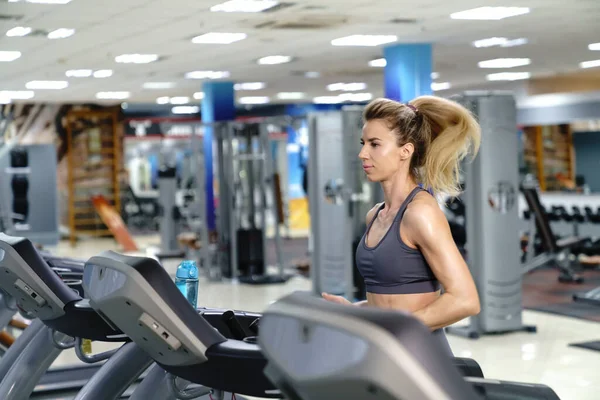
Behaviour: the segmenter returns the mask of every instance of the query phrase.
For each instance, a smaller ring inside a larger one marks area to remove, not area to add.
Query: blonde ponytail
[[[424,164],[419,172],[422,184],[430,188],[436,193],[442,193],[453,197],[460,193],[460,168],[461,162],[470,152],[475,157],[479,149],[481,137],[480,127],[471,112],[461,105],[451,100],[433,96],[421,96],[410,103],[422,114],[423,122],[420,130],[430,130],[429,134],[423,136],[430,136],[430,142],[427,147],[424,159]]]
[[[367,121],[375,119],[385,120],[390,128],[396,133],[399,147],[409,142],[413,143],[415,149],[411,160],[410,171],[416,181],[422,184],[436,194],[454,196],[460,194],[460,163],[471,152],[474,159],[480,147],[481,134],[479,125],[469,110],[454,101],[434,96],[422,96],[411,101],[408,105],[387,99],[380,98],[372,101],[365,109],[363,117]]]

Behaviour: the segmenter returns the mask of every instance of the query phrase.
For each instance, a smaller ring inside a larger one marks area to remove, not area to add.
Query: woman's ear
[[[401,159],[404,160],[410,159],[414,152],[414,144],[413,144],[409,142],[404,145],[400,148],[400,151]]]

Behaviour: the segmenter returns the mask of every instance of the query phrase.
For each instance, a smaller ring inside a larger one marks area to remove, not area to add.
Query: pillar
[[[384,56],[386,60],[386,66],[384,72],[384,97],[405,103],[421,95],[430,95],[432,92],[431,88],[432,58],[432,44],[397,44],[384,48]]]
[[[214,122],[235,120],[235,105],[234,86],[233,82],[220,82],[204,82],[203,87],[204,97],[202,101],[201,115],[203,123],[206,123],[203,142],[204,149],[205,171],[206,211],[207,226],[209,231],[216,231],[214,192],[213,179],[213,128],[210,124]]]

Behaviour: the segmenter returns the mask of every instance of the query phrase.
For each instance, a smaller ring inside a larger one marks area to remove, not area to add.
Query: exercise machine
[[[20,310],[33,320],[29,327],[19,336],[0,361],[0,398],[4,400],[21,400],[30,396],[46,371],[64,349],[74,348],[77,355],[82,361],[90,364],[108,360],[104,365],[104,369],[96,371],[89,383],[96,379],[101,379],[104,373],[109,374],[112,384],[95,392],[86,389],[87,385],[81,388],[78,399],[99,399],[106,400],[115,399],[144,372],[151,362],[150,358],[133,343],[120,331],[111,326],[89,306],[87,301],[70,289],[45,261],[28,239],[0,234],[0,247],[3,257],[0,261],[0,288],[15,299]],[[125,342],[120,348],[99,354],[87,354],[86,341]]]
[[[447,332],[471,338],[479,338],[482,334],[514,332],[518,331],[536,332],[536,327],[522,324],[522,281],[523,269],[520,257],[518,198],[519,189],[517,121],[515,100],[512,95],[499,92],[467,92],[453,98],[472,112],[478,120],[481,127],[481,146],[475,159],[464,166],[464,181],[466,189],[462,196],[465,207],[466,245],[466,259],[480,296],[481,310],[479,314],[470,318],[470,323],[466,326],[446,328]]]
[[[285,274],[280,232],[281,214],[277,210],[278,189],[274,164],[269,143],[268,119],[264,119],[259,122],[231,122],[215,126],[214,135],[216,143],[218,165],[219,203],[217,210],[220,258],[222,275],[242,283],[257,284],[284,283],[290,278]],[[267,270],[267,230],[269,225],[273,225],[277,270],[277,274],[270,274]]]
[[[126,256],[108,251],[86,261],[84,287],[90,299],[90,305],[100,314],[125,333],[151,356],[157,366],[152,368],[147,377],[133,393],[132,399],[145,399],[148,393],[161,393],[168,385],[178,392],[184,391],[188,398],[205,394],[210,390],[213,394],[228,392],[244,395],[272,398],[281,398],[279,391],[263,374],[266,361],[256,341],[262,330],[259,314],[240,311],[209,309],[195,310],[178,290],[162,266],[152,258]],[[483,377],[483,372],[475,361],[468,359],[455,359],[451,361],[461,375]],[[174,380],[178,377],[203,387],[196,389],[177,389]]]
[[[0,231],[13,235],[24,236],[40,244],[52,246],[58,244],[59,238],[56,148],[54,144],[44,144],[18,145],[5,144],[0,150],[0,172],[4,178],[0,180]]]
[[[358,155],[361,149],[360,141],[362,134],[362,107],[348,106],[339,111],[308,113],[309,139],[308,182],[309,205],[311,220],[311,232],[313,247],[311,258],[310,275],[315,293],[325,292],[344,296],[349,299],[363,298],[365,294],[362,279],[357,273],[354,260],[356,246],[366,229],[365,218],[366,214],[377,202],[382,200],[382,194],[377,184],[368,182],[363,173]]]
[[[264,372],[287,399],[298,400],[329,399],[444,400],[560,400],[551,388],[545,385],[492,380],[479,377],[463,377],[453,365],[440,343],[435,339],[428,328],[408,313],[373,308],[353,307],[327,302],[311,294],[296,292],[282,298],[270,305],[261,318],[258,341],[268,362]]]

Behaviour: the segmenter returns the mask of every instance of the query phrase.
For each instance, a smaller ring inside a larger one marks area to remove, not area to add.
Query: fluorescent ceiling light
[[[263,65],[271,65],[287,63],[291,61],[293,57],[289,56],[279,55],[275,55],[273,56],[268,56],[258,59],[258,64]]]
[[[220,79],[229,77],[230,73],[227,71],[193,71],[185,74],[185,79]]]
[[[432,72],[430,76],[432,80],[433,79],[434,80],[439,78],[440,74],[437,72]]]
[[[109,69],[106,69],[102,70],[98,70],[93,72],[93,77],[96,78],[105,78],[109,77],[113,75],[113,71]]]
[[[54,90],[60,90],[64,89],[68,87],[68,81],[30,81],[25,84],[27,89]]]
[[[24,0],[29,3],[44,4],[66,4],[70,2],[72,0]],[[9,0],[9,2],[17,2],[20,0]]]
[[[66,71],[65,75],[68,77],[83,78],[92,76],[93,72],[91,69],[77,69],[75,70],[70,70]]]
[[[114,58],[117,63],[125,63],[142,64],[154,62],[158,60],[158,55],[154,54],[123,54]]]
[[[327,90],[330,91],[358,91],[366,89],[367,87],[366,83],[336,83],[328,85],[327,86]]]
[[[172,88],[176,85],[172,82],[147,82],[143,84],[143,88],[146,89],[167,89]]]
[[[121,100],[126,99],[130,97],[130,93],[126,91],[106,91],[104,92],[100,92],[96,93],[96,98],[98,99],[102,99]]]
[[[596,51],[600,50],[600,43],[593,43],[588,45],[589,50]]]
[[[246,39],[248,34],[242,33],[224,33],[210,32],[193,38],[191,43],[200,44],[229,44]]]
[[[17,51],[0,51],[0,62],[10,62],[15,60],[21,57],[21,52]]]
[[[196,92],[193,94],[193,98],[197,100],[202,100],[204,97],[204,93],[202,92]]]
[[[30,99],[34,97],[34,91],[29,90],[27,91],[12,91],[2,90],[4,91],[0,91],[0,97],[5,98],[12,99],[25,100]]]
[[[236,83],[234,86],[234,90],[260,90],[265,88],[266,86],[267,85],[263,82],[247,82],[243,83]]]
[[[157,98],[156,101],[157,104],[168,104],[170,102],[170,98],[167,96],[164,96]]]
[[[172,104],[176,105],[179,104],[186,104],[190,102],[190,98],[188,97],[183,96],[180,96],[176,97],[171,97],[169,101],[171,105]]]
[[[264,11],[269,9],[277,5],[279,1],[271,0],[231,0],[211,7],[209,11],[216,12],[244,12],[255,13]]]
[[[63,39],[71,36],[75,33],[75,29],[61,28],[55,30],[48,33],[47,38],[50,39]]]
[[[266,104],[270,101],[269,97],[263,96],[249,96],[247,97],[242,97],[239,99],[239,103],[242,104]]]
[[[499,73],[489,74],[485,77],[489,81],[509,81],[529,79],[531,75],[529,72],[503,72]]]
[[[484,48],[497,46],[502,47],[513,47],[523,45],[529,42],[526,38],[509,39],[504,37],[491,37],[493,38],[488,38],[475,41],[472,43],[474,47],[479,48]]]
[[[580,68],[588,68],[599,67],[600,65],[600,60],[590,60],[592,61],[588,61],[582,62],[579,64]]]
[[[433,91],[437,91],[446,90],[450,88],[451,86],[452,85],[448,82],[435,82],[431,83],[431,90]]]
[[[373,97],[371,93],[343,93],[338,96],[342,101],[361,102],[370,101]]]
[[[528,65],[532,62],[529,58],[499,58],[497,59],[488,60],[479,62],[478,65],[481,68],[510,68]]]
[[[11,29],[6,32],[6,36],[11,37],[20,37],[25,36],[32,32],[32,28],[30,27],[16,27]]]
[[[10,104],[11,102],[11,98],[3,96],[0,96],[0,104]]]
[[[467,10],[450,14],[450,18],[464,20],[499,20],[507,18],[526,14],[530,12],[530,9],[526,7],[493,7],[487,6]]]
[[[318,72],[314,71],[307,71],[309,72],[305,72],[305,74],[304,74],[306,78],[310,78],[313,79],[318,78],[322,75]]]
[[[387,62],[385,58],[378,58],[380,59],[375,59],[368,62],[368,65],[371,67],[385,67],[387,64]]]
[[[172,107],[171,112],[174,114],[195,114],[199,112],[200,110],[199,106],[174,106],[176,107]]]
[[[396,35],[351,35],[349,36],[343,37],[332,40],[331,43],[334,46],[378,46],[384,44],[391,43],[397,41],[398,39]]]
[[[301,92],[281,92],[277,94],[278,99],[285,100],[296,100],[303,99],[305,95],[305,94]]]
[[[365,102],[371,100],[373,97],[371,93],[345,93],[335,96],[320,96],[313,98],[313,103],[326,104],[336,104],[344,102]]]

